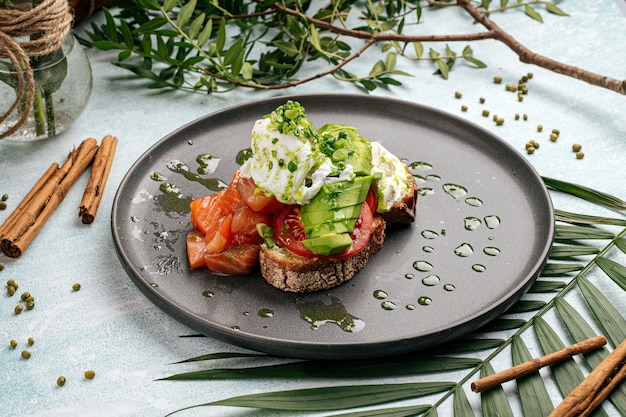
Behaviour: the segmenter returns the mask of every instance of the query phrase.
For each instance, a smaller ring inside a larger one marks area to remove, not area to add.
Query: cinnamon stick
[[[42,187],[55,171],[59,168],[57,163],[53,163],[48,169],[40,178],[18,205],[13,211],[5,220],[0,227],[0,239],[2,238],[6,230],[9,230],[15,222],[16,220],[30,202],[30,201],[39,191]]]
[[[608,342],[604,336],[596,336],[596,337],[585,340],[539,358],[536,358],[508,369],[480,379],[473,382],[470,387],[473,392],[479,393],[493,388],[505,382],[523,377],[531,374],[546,366],[557,363],[575,355],[597,349],[605,345]]]
[[[9,257],[17,258],[25,251],[52,213],[63,199],[71,186],[92,161],[98,147],[96,139],[90,138],[83,141],[80,146],[71,152],[63,166],[55,171],[45,182],[26,204],[11,226],[5,230],[0,245],[0,249]]]
[[[619,345],[558,405],[548,417],[580,417],[589,415],[595,408],[603,402],[606,398],[626,377],[626,340]]]
[[[83,224],[91,224],[95,218],[111,168],[117,144],[118,138],[107,134],[102,140],[93,164],[89,181],[85,189],[79,209],[79,214]]]

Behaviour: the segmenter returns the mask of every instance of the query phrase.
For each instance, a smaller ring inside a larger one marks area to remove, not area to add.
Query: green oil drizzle
[[[187,164],[180,161],[171,161],[167,166],[171,171],[179,174],[185,177],[187,180],[199,183],[207,188],[212,191],[218,191],[226,187],[227,185],[223,183],[220,179],[216,178],[205,178],[198,174],[191,172]],[[204,169],[201,164],[200,170]]]
[[[454,249],[454,252],[457,256],[462,257],[468,257],[472,255],[473,254],[473,250],[472,246],[468,243],[464,243]]]
[[[240,150],[237,154],[235,159],[237,164],[241,165],[251,158],[253,154],[253,152],[251,148],[247,148]]]
[[[426,171],[430,170],[434,167],[432,165],[426,162],[418,161],[408,164],[408,166],[411,170],[415,172]]]
[[[431,195],[435,193],[434,189],[425,187],[420,187],[418,190],[418,194],[421,196]]]
[[[475,264],[473,265],[472,266],[472,270],[475,270],[473,271],[481,273],[484,272],[486,269],[487,268],[483,265],[479,264]]]
[[[374,298],[381,300],[387,299],[388,295],[385,291],[379,290],[375,290],[373,293]]]
[[[332,297],[331,305],[327,305],[320,301],[314,301],[296,304],[300,314],[301,318],[311,324],[311,329],[316,330],[322,325],[327,323],[331,323],[340,327],[343,331],[353,333],[360,331],[365,327],[365,323],[360,319],[350,314],[345,308],[338,298]]]
[[[186,213],[190,213],[190,208],[189,206],[192,200],[192,197],[187,197],[180,193],[179,188],[169,183],[164,182],[158,187],[163,194],[156,197],[157,200],[162,208],[167,211],[171,212]]]
[[[150,176],[151,179],[159,182],[167,180],[167,178],[161,174],[157,172],[153,172]]]
[[[483,204],[482,200],[476,197],[469,197],[465,199],[465,202],[469,205],[475,207],[479,207],[483,205]]]
[[[498,216],[494,215],[489,215],[491,216],[486,216],[484,219],[486,225],[489,229],[493,229],[497,228],[500,224],[500,219]]]
[[[385,301],[381,303],[381,308],[388,311],[395,310],[397,306],[396,305],[396,304],[390,301]]]
[[[441,179],[441,177],[437,175],[431,174],[426,176],[426,180],[431,181],[440,181]]]
[[[421,272],[426,272],[432,270],[433,266],[428,262],[422,260],[418,260],[413,263],[413,268]]]
[[[500,249],[499,249],[495,247],[485,247],[483,250],[484,253],[490,256],[496,256],[500,254]]]
[[[210,298],[214,296],[214,295],[213,291],[207,290],[202,293],[202,295],[205,297]]]
[[[403,276],[407,279],[412,279],[414,278],[414,274],[410,273],[408,273]]]
[[[443,287],[444,290],[450,292],[454,291],[457,288],[452,284],[445,284]]]
[[[258,311],[258,315],[261,317],[267,318],[271,318],[274,317],[274,312],[270,309],[262,309]]]
[[[431,239],[435,239],[440,236],[439,235],[437,232],[430,230],[423,230],[421,233],[421,234],[423,238],[431,240]]]
[[[432,303],[432,299],[430,297],[424,296],[420,296],[417,301],[419,305],[426,306],[431,304]]]
[[[414,304],[407,304],[405,307],[405,309],[411,311],[416,309],[414,308],[416,308]]]
[[[433,286],[437,285],[440,281],[440,280],[439,276],[435,275],[430,275],[422,279],[422,284],[423,284],[427,286]]]
[[[424,246],[422,249],[423,251],[427,253],[431,253],[434,252],[434,248],[430,246]]]
[[[475,217],[466,217],[464,220],[464,226],[466,230],[473,231],[477,229],[481,224],[481,220]]]
[[[465,196],[467,194],[467,190],[465,187],[458,185],[449,183],[445,183],[442,187],[447,194],[458,200]]]

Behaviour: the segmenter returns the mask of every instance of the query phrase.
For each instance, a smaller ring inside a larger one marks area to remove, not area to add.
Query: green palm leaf
[[[626,267],[604,257],[600,257],[596,260],[596,264],[617,284],[624,290],[626,291]]]
[[[400,417],[412,415],[427,417],[452,414],[456,417],[471,417],[477,414],[473,405],[479,398],[470,399],[462,388],[478,375],[483,377],[494,373],[491,363],[496,359],[508,361],[507,353],[514,364],[532,359],[527,344],[529,339],[537,343],[544,354],[554,352],[570,344],[604,334],[613,346],[626,339],[626,312],[620,303],[615,304],[599,289],[611,284],[618,290],[626,291],[626,267],[608,256],[616,248],[626,255],[626,229],[617,232],[606,228],[626,226],[626,220],[621,219],[556,211],[555,243],[550,251],[550,259],[529,292],[534,297],[524,296],[501,317],[484,326],[469,337],[451,342],[423,352],[378,360],[338,362],[310,361],[294,361],[267,366],[209,369],[168,376],[166,380],[201,379],[216,379],[295,378],[313,381],[317,378],[340,378],[350,375],[350,380],[403,377],[431,374],[431,383],[370,384],[314,388],[240,396],[198,405],[246,407],[297,411],[294,415],[302,416],[305,411],[346,410],[342,417],[371,416]],[[581,382],[584,375],[597,366],[608,354],[609,348],[604,347],[581,355],[581,362],[570,358],[550,367],[551,373],[534,374],[507,385],[507,390],[500,386],[480,394],[480,414],[486,416],[536,416],[547,415],[559,399],[549,397],[542,376],[556,385],[563,398]],[[624,210],[623,201],[610,195],[552,179],[544,179],[550,188],[572,194],[597,204],[617,210]],[[621,415],[626,415],[626,385],[622,384],[608,398]],[[217,353],[195,357],[182,362],[245,358],[254,354]],[[427,394],[432,404],[395,406],[389,402],[419,398]],[[594,412],[593,417],[604,417],[608,413],[601,407]],[[492,338],[494,331],[511,335],[506,339]],[[520,402],[511,400],[511,391],[516,392]],[[552,326],[544,319],[549,314],[554,322]],[[357,407],[367,407],[362,410],[348,410]]]
[[[462,387],[458,386],[454,390],[453,405],[454,417],[473,417],[475,416],[474,412]]]
[[[545,183],[549,188],[579,197],[596,204],[615,210],[626,210],[626,202],[618,198],[603,192],[592,189],[584,186],[546,177],[542,177]]]
[[[518,388],[523,412],[525,416],[535,416],[537,417],[546,416],[553,410],[553,406],[546,388],[540,375],[537,372],[522,378],[517,381]],[[515,335],[512,340],[512,359],[513,365],[517,365],[532,360],[532,357],[520,335]]]
[[[488,416],[510,417],[514,417],[511,407],[502,387],[498,387],[491,390],[481,393],[481,403],[483,415]],[[494,374],[494,371],[489,362],[485,362],[480,373],[481,378]]]

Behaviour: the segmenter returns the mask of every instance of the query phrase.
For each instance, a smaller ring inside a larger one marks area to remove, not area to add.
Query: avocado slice
[[[360,214],[362,203],[361,203],[345,207],[338,209],[333,209],[324,211],[308,212],[301,210],[300,213],[302,221],[306,229],[318,225],[325,223],[330,223],[352,219],[357,220]]]
[[[352,245],[352,239],[348,233],[333,233],[303,240],[302,244],[314,253],[324,256],[336,255],[345,251]]]
[[[367,139],[356,133],[356,128],[344,125],[330,124],[326,124],[316,131],[322,138],[322,142],[320,145],[320,150],[332,159],[337,166],[340,163],[352,165],[353,171],[356,175],[369,175],[372,167],[372,161],[371,144]]]
[[[364,176],[362,177],[357,177],[352,181],[345,181],[324,185],[316,196],[310,201],[302,207],[302,212],[307,213],[320,212],[340,209],[344,207],[360,204],[366,199],[373,177],[371,176]]]
[[[313,225],[305,229],[306,234],[310,237],[315,237],[335,233],[349,233],[353,231],[356,224],[357,218],[351,218],[347,219],[333,221],[328,221],[318,224]]]

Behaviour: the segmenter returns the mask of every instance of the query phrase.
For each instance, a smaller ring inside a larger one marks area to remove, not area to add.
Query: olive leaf
[[[368,91],[381,87],[403,85],[397,76],[411,76],[408,72],[394,70],[397,58],[427,63],[435,68],[434,74],[447,80],[458,58],[477,68],[486,68],[487,64],[475,56],[469,44],[458,53],[447,43],[443,52],[429,46],[430,55],[425,56],[423,43],[410,40],[415,34],[413,27],[420,24],[424,9],[444,10],[434,2],[425,8],[417,2],[378,1],[362,5],[349,1],[328,5],[319,4],[314,11],[310,2],[264,3],[238,1],[220,2],[208,0],[139,0],[119,3],[115,14],[103,7],[104,23],[92,24],[85,38],[78,38],[83,45],[104,50],[119,50],[117,65],[148,81],[148,88],[168,88],[201,93],[226,92],[239,85],[260,89],[289,87],[328,75],[340,81],[349,82]],[[369,74],[356,74],[347,68],[351,61],[365,57],[367,48],[386,55],[375,64]],[[525,5],[525,13],[536,19],[542,19],[529,3],[510,3],[500,0],[500,9],[489,10],[491,1],[481,1],[479,7],[485,15]],[[568,15],[550,1],[545,6],[550,13],[562,16]],[[350,26],[345,16],[349,13],[360,17]],[[313,61],[323,61],[330,67],[317,73],[321,66]],[[364,44],[359,48],[353,40],[364,40]],[[412,46],[414,53],[408,54],[407,49]],[[454,2],[440,1],[453,6]],[[390,33],[399,35],[395,40]],[[445,41],[444,35],[437,41]]]

